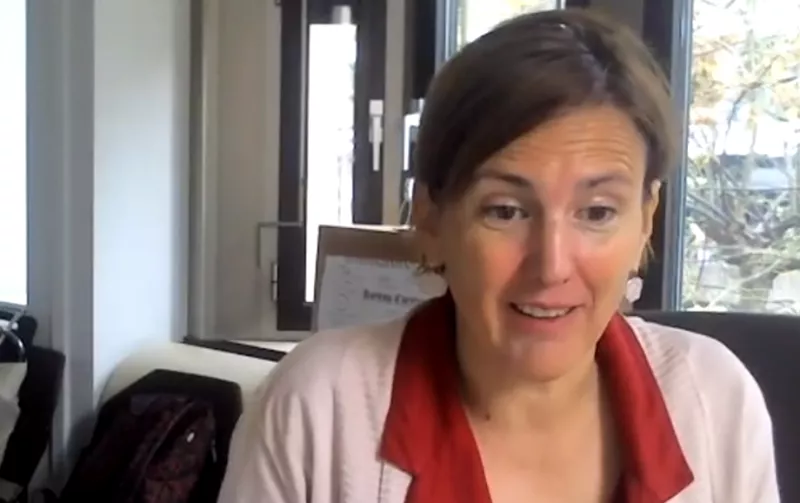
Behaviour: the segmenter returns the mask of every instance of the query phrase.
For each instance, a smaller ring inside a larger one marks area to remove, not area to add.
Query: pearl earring
[[[626,287],[626,297],[627,301],[631,304],[635,303],[641,296],[643,286],[643,282],[642,277],[634,276],[628,279]]]

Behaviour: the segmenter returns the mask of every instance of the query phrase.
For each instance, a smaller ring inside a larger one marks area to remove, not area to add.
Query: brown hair
[[[613,105],[630,116],[646,143],[649,152],[644,185],[665,177],[674,161],[675,131],[667,79],[646,46],[631,30],[598,14],[580,9],[568,9],[532,13],[513,18],[466,46],[442,67],[434,79],[428,92],[422,114],[415,153],[416,180],[426,186],[433,201],[437,204],[458,196],[472,183],[476,169],[494,154],[521,136],[557,115],[580,106]]]

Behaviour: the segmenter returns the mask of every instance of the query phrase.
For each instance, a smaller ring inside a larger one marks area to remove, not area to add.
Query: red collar
[[[384,427],[380,456],[413,476],[406,503],[491,503],[477,446],[459,397],[458,371],[452,334],[454,308],[450,296],[445,296],[426,304],[411,316],[404,331],[397,358],[390,406]],[[654,374],[634,333],[622,316],[616,315],[612,319],[598,345],[597,358],[614,401],[612,405],[623,445],[624,471],[620,493],[625,503],[665,503],[693,482],[693,476],[682,451]]]

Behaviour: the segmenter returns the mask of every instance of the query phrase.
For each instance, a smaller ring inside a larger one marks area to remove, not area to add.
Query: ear
[[[411,225],[419,232],[427,234],[435,234],[437,230],[436,214],[437,210],[435,205],[431,199],[429,190],[427,186],[421,183],[415,183],[412,199],[411,208]]]
[[[647,267],[652,253],[652,248],[650,248],[650,242],[652,234],[655,214],[659,204],[661,183],[660,181],[655,181],[645,190],[649,191],[645,195],[642,210],[642,230],[640,240],[639,253],[635,260],[637,261],[632,269],[633,271],[641,270]]]
[[[427,186],[421,183],[415,183],[412,201],[411,216],[411,223],[415,233],[418,247],[421,255],[424,255],[429,262],[438,263],[440,258],[437,245],[440,229],[441,211],[437,204],[431,199],[429,190]]]
[[[652,234],[655,214],[659,204],[661,183],[658,179],[650,183],[650,187],[646,188],[648,192],[645,196],[643,206],[643,242],[645,243],[649,242]]]

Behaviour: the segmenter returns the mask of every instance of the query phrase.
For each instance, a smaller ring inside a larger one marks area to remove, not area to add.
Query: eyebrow
[[[584,179],[579,182],[580,190],[590,190],[600,186],[610,184],[627,185],[631,185],[632,181],[630,177],[623,173],[617,172],[612,172]],[[490,179],[499,181],[513,186],[518,188],[529,189],[535,189],[534,184],[528,179],[522,176],[511,173],[507,173],[494,170],[488,170],[478,175],[478,180],[483,179]]]

